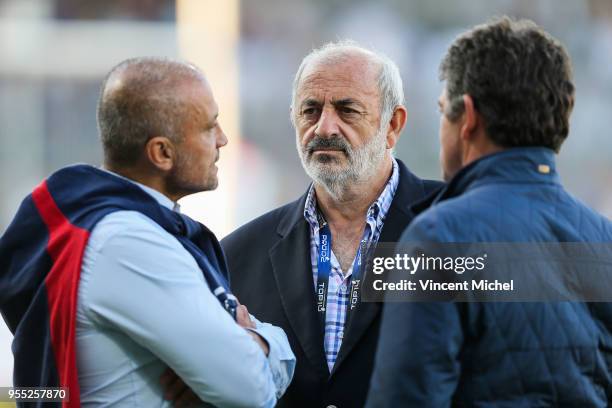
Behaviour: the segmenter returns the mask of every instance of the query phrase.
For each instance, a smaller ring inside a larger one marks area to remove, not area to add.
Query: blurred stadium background
[[[220,120],[231,142],[222,152],[220,190],[192,197],[183,201],[183,211],[209,225],[220,237],[254,217],[303,193],[308,183],[297,157],[289,112],[292,77],[303,56],[313,47],[333,39],[351,38],[385,53],[397,62],[402,72],[409,120],[396,152],[420,176],[438,178],[438,117],[436,101],[443,85],[438,81],[438,64],[450,42],[459,32],[494,15],[506,14],[532,19],[565,43],[573,60],[577,94],[570,135],[559,157],[561,176],[572,193],[611,218],[612,214],[612,141],[608,121],[612,106],[612,4],[610,0],[375,0],[177,0],[0,0],[0,233],[6,229],[22,198],[49,173],[67,164],[80,162],[101,164],[101,150],[96,131],[95,108],[100,83],[105,73],[118,62],[132,56],[155,55],[185,58],[201,66],[208,75],[221,109]],[[11,334],[0,321],[0,387],[12,384]]]

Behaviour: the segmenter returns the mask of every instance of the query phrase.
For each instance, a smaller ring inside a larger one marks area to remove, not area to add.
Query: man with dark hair
[[[441,165],[449,184],[424,206],[433,205],[416,218],[403,235],[401,242],[441,243],[510,242],[612,242],[612,223],[571,196],[561,185],[555,166],[555,154],[567,136],[574,95],[569,56],[558,42],[530,21],[502,18],[474,28],[454,41],[441,64],[441,77],[447,83],[439,101],[440,111]],[[484,303],[386,303],[367,407],[539,406],[606,407],[612,402],[612,306],[607,303]]]
[[[361,407],[365,402],[379,330],[380,303],[359,303],[360,249],[380,241],[395,241],[413,216],[408,207],[442,183],[418,179],[401,161],[393,158],[392,151],[406,122],[402,83],[397,66],[387,58],[350,42],[326,44],[305,57],[295,76],[291,109],[291,119],[296,131],[296,145],[303,167],[314,182],[298,200],[270,212],[240,228],[222,241],[228,260],[234,290],[256,315],[285,329],[297,359],[296,375],[286,394],[278,403],[284,407]]]
[[[0,241],[0,310],[14,336],[15,386],[68,388],[68,407],[108,405],[153,407],[170,405],[164,395],[178,403],[191,402],[194,397],[217,406],[273,406],[291,380],[295,360],[282,329],[255,320],[230,292],[224,255],[214,235],[205,226],[179,213],[178,199],[186,195],[216,188],[219,150],[228,143],[218,121],[218,109],[210,87],[202,72],[191,64],[158,58],[139,58],[125,61],[114,68],[105,79],[98,104],[98,123],[104,150],[104,169],[79,164],[61,169],[42,182],[23,202],[15,218]],[[159,380],[168,366],[188,386],[183,395],[166,394]]]

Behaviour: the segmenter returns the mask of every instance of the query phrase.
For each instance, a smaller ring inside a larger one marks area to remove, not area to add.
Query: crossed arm
[[[202,274],[194,260],[181,245],[158,226],[145,221],[133,223],[127,229],[118,214],[116,221],[122,228],[111,234],[92,251],[92,271],[87,284],[87,310],[92,319],[121,331],[161,360],[202,400],[218,406],[273,406],[289,384],[295,365],[295,359],[283,330],[251,319],[246,309],[241,308],[241,320],[237,324],[221,306],[208,287]],[[113,217],[106,222],[106,227],[113,226]]]

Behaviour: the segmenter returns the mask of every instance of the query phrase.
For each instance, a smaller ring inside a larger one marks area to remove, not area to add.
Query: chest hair
[[[353,263],[359,247],[364,230],[365,225],[359,225],[361,226],[337,229],[331,226],[332,236],[332,250],[337,259],[340,264],[343,274],[347,273]]]

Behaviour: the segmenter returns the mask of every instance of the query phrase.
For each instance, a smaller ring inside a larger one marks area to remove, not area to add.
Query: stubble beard
[[[201,192],[215,190],[218,185],[218,178],[211,165],[208,170],[203,182],[201,176],[189,177],[190,171],[198,161],[191,152],[181,152],[177,157],[176,164],[169,174],[167,183],[168,188],[184,196]]]

